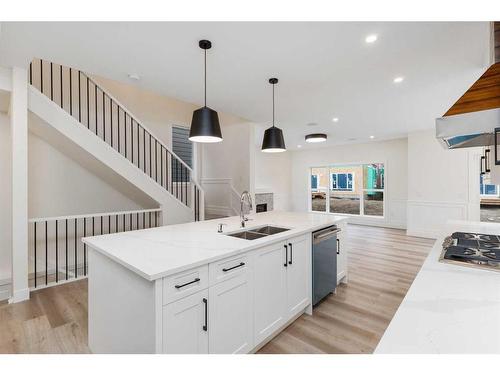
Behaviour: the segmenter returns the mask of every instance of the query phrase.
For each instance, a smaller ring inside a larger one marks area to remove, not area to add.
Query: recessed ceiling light
[[[140,80],[140,76],[139,75],[135,73],[130,73],[132,74],[128,74],[129,79],[136,80]]]
[[[396,83],[401,83],[404,79],[404,77],[400,77],[402,76],[394,78],[393,82]]]
[[[315,122],[309,122],[311,123],[307,123],[306,126],[316,126],[319,124]]]
[[[368,43],[374,43],[377,39],[378,38],[376,34],[372,34],[368,35],[365,39],[365,42]]]
[[[335,117],[332,119],[332,122],[338,122],[339,120],[339,118]]]
[[[301,148],[303,146],[301,145],[297,145],[297,148]]]
[[[305,136],[305,141],[309,143],[314,143],[325,142],[327,139],[327,135],[322,133],[317,133],[313,134],[310,134]]]
[[[372,135],[368,138],[373,139],[376,137]]]

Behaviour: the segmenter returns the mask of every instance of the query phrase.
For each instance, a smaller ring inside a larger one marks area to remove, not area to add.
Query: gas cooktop
[[[459,232],[455,232],[450,236],[445,238],[443,245],[443,250],[440,259],[441,262],[453,263],[487,269],[500,271],[500,236],[486,234]]]

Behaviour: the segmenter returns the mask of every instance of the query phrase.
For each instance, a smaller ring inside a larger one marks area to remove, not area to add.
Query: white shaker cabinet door
[[[310,302],[311,274],[311,265],[310,261],[311,251],[310,243],[305,236],[290,239],[286,244],[288,252],[287,260],[288,264],[287,269],[287,306],[288,318],[293,316],[305,308]]]
[[[278,243],[256,251],[254,261],[254,334],[255,342],[258,343],[262,341],[284,324],[286,320],[286,266],[285,268],[286,257],[284,243]]]
[[[250,272],[246,272],[213,286],[209,290],[209,353],[223,354],[247,353],[253,348],[253,299],[251,283]]]
[[[163,307],[163,352],[170,354],[208,354],[208,290],[206,289],[192,295],[171,303]]]

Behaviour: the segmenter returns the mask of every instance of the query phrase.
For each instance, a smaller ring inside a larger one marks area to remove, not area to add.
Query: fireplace
[[[267,203],[261,203],[256,205],[256,213],[265,212],[267,212]]]
[[[271,192],[265,191],[267,192],[257,192],[255,195],[255,201],[256,213],[263,212],[273,211],[274,207],[273,206],[273,193]]]

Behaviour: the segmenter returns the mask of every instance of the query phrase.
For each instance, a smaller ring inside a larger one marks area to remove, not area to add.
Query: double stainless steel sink
[[[288,228],[284,228],[267,225],[259,227],[240,231],[227,234],[226,235],[238,238],[249,240],[253,240],[265,237],[271,235],[290,230]]]

